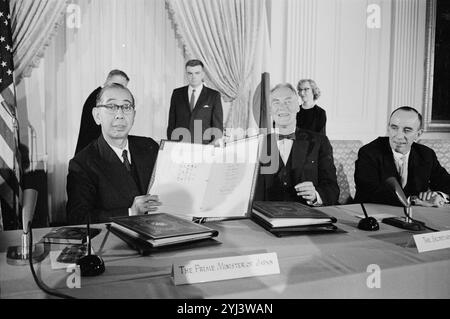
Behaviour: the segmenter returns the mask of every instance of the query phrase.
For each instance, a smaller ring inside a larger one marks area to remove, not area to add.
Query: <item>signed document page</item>
[[[159,212],[196,217],[244,217],[249,211],[250,203],[252,199],[258,166],[260,137],[256,136],[229,143],[224,147],[215,147],[211,145],[205,145],[163,141],[159,151],[153,180],[149,188],[149,193],[158,195],[163,205],[159,207]]]

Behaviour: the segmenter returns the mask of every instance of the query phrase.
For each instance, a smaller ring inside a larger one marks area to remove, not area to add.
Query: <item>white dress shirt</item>
[[[196,88],[195,87],[194,97],[195,95],[194,104],[194,108],[196,104],[203,88],[204,84],[203,83]],[[188,98],[189,104],[191,98],[192,92],[194,89],[193,87],[189,85],[188,88]]]
[[[116,147],[108,143],[108,144],[116,154],[122,163],[124,163],[124,160],[122,156],[123,150],[127,150],[127,156],[130,164],[131,162],[131,154],[129,150],[129,146],[128,141],[127,139],[125,147],[121,149],[121,148]],[[130,207],[128,210],[129,217],[133,215]]]
[[[293,142],[294,141],[290,139],[286,139],[278,140],[277,138],[277,144],[280,155],[285,166],[287,164],[292,148]],[[323,203],[319,194],[316,189],[315,194],[316,192],[316,201],[312,202],[313,201],[307,201],[307,204],[310,205],[317,206],[321,206]]]
[[[410,152],[403,154],[397,152],[393,150],[392,149],[395,164],[400,177],[402,177],[402,159],[404,159],[404,164],[405,176],[404,174],[405,181],[405,186],[406,185],[408,177],[408,164]],[[404,185],[402,185],[402,189],[404,186]]]
[[[130,164],[131,162],[131,156],[128,145],[128,141],[127,139],[125,147],[123,148],[122,149],[111,145],[108,142],[108,144],[113,150],[116,154],[122,163],[124,162],[122,155],[123,151],[123,150],[127,150],[127,156]]]
[[[281,140],[277,140],[277,144],[280,155],[284,163],[284,165],[286,165],[289,158],[293,143],[293,140],[289,139],[283,139]]]

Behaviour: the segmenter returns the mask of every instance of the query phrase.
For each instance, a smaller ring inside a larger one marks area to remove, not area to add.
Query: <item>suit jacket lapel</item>
[[[207,99],[208,93],[207,95],[207,90],[205,86],[203,86],[203,87],[200,94],[199,98],[198,98],[194,108],[194,112],[198,107],[203,106],[203,105]]]
[[[98,163],[103,171],[105,172],[105,177],[110,180],[110,182],[114,189],[117,189],[118,193],[129,201],[134,199],[134,197],[140,193],[133,178],[126,170],[123,164],[120,160],[115,152],[111,148],[104,139],[102,135],[101,135],[98,140],[99,151],[100,155],[100,163]]]
[[[184,106],[188,109],[189,112],[193,112],[192,111],[190,107],[190,103],[189,100],[190,100],[188,88],[189,88],[189,86],[185,86],[183,89],[183,102]]]
[[[292,141],[293,143],[289,157],[291,158],[292,169],[302,169],[304,165],[307,155],[310,151],[310,142],[306,140],[297,139]],[[270,157],[271,161],[276,158],[280,161],[279,165],[284,165],[281,159],[280,153],[278,148],[276,139],[274,139],[273,144],[273,150],[272,147],[271,138],[275,135],[269,134],[266,139],[267,147],[267,153]]]
[[[265,143],[263,147],[263,152],[265,151],[269,159],[269,163],[263,163],[263,166],[268,167],[272,165],[276,165],[276,161],[278,161],[278,166],[277,164],[276,169],[275,173],[271,174],[264,174],[263,177],[265,181],[265,187],[266,189],[271,187],[273,183],[273,178],[275,174],[279,169],[281,164],[282,166],[283,164],[281,160],[280,155],[276,142],[275,136],[272,134],[268,134],[265,139]]]
[[[148,187],[148,183],[150,180],[151,171],[150,167],[151,155],[148,151],[148,149],[143,149],[134,143],[133,139],[129,139],[129,147],[132,158],[133,165],[135,165],[140,185],[140,189],[147,193]]]
[[[268,134],[268,138],[267,142],[268,142],[269,153],[271,157],[271,160],[278,159],[279,163],[278,162],[277,172],[280,167],[280,166],[284,166],[284,162],[282,160],[280,152],[278,146],[277,140],[277,136],[275,135],[270,134],[269,136]],[[272,145],[272,138],[274,139]]]
[[[301,133],[296,135],[296,140],[293,141],[293,143],[290,156],[291,156],[291,162],[293,171],[294,170],[301,170],[302,172],[306,159],[307,156],[310,152],[310,146],[312,146],[309,140],[303,139]]]
[[[386,176],[381,177],[387,179],[388,177],[395,176],[398,181],[401,185],[401,179],[398,171],[396,166],[392,150],[389,144],[389,140],[387,139],[386,138],[385,148],[383,153],[384,171],[386,174]]]
[[[419,181],[420,177],[416,176],[419,174],[420,170],[420,163],[422,163],[423,165],[424,159],[419,157],[421,156],[417,153],[417,152],[413,144],[411,148],[411,149],[408,162],[408,179],[405,188],[407,188],[409,194],[417,192],[418,189],[420,189]]]
[[[302,170],[308,153],[310,152],[311,143],[306,140],[297,139],[293,141],[290,155],[289,155],[291,162],[291,170]],[[278,161],[278,164],[276,168],[276,173],[284,164],[282,160],[280,154],[277,144],[276,136],[270,133],[265,140],[265,147],[262,151],[267,150],[267,154],[270,158],[270,162],[263,165],[266,166],[275,165],[274,161]],[[265,186],[266,189],[271,187],[273,183],[274,174],[264,174]]]

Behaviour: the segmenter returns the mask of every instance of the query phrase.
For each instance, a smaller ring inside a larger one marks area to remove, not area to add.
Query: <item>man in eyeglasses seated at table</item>
[[[101,134],[99,138],[93,141],[70,161],[67,179],[67,216],[70,224],[85,224],[89,215],[92,223],[99,222],[108,222],[110,217],[143,214],[150,211],[155,211],[160,203],[155,195],[146,194],[158,151],[159,145],[151,138],[128,135],[133,125],[136,112],[132,93],[124,86],[113,83],[102,88],[97,97],[96,106],[92,111],[96,124],[101,126]]]
[[[298,97],[295,88],[289,83],[277,84],[271,91],[271,105],[270,109],[277,133],[268,135],[263,146],[262,155],[260,159],[261,165],[255,192],[255,200],[272,201],[296,201],[313,206],[332,205],[337,204],[339,193],[331,145],[327,137],[318,133],[301,129],[296,129],[296,118],[299,107]]]
[[[130,80],[126,73],[120,70],[115,69],[110,71],[103,86],[97,87],[88,97],[85,102],[83,106],[81,118],[80,126],[76,148],[75,153],[76,154],[89,144],[92,141],[96,139],[100,136],[101,132],[101,128],[97,126],[92,116],[92,110],[96,104],[96,99],[102,87],[112,83],[120,84],[126,87]]]

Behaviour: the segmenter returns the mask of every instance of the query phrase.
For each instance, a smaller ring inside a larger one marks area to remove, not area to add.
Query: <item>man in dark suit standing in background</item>
[[[298,201],[312,206],[331,205],[336,204],[339,196],[339,190],[332,152],[332,148],[328,139],[325,135],[302,129],[296,129],[296,116],[299,109],[298,97],[295,89],[290,83],[276,85],[271,92],[271,113],[275,126],[276,134],[269,134],[265,140],[263,150],[259,175],[255,193],[255,200],[276,201]]]
[[[95,122],[101,126],[101,135],[76,155],[69,163],[69,170],[67,178],[67,214],[69,222],[73,224],[80,224],[85,223],[89,214],[92,222],[108,222],[112,216],[136,215],[155,210],[159,204],[157,196],[146,194],[159,147],[153,139],[149,138],[128,135],[134,122],[135,114],[134,98],[130,91],[122,85],[113,83],[102,88],[96,102],[96,106],[92,112]]]
[[[97,95],[101,91],[102,87],[98,87],[91,93],[84,104],[82,112],[79,134],[76,148],[75,153],[76,154],[89,144],[92,141],[96,139],[100,136],[101,132],[100,126],[96,124],[92,116],[92,111],[96,104]],[[116,83],[126,87],[128,85],[129,79],[126,73],[120,70],[111,70],[109,73],[103,86],[108,85],[112,83]]]
[[[203,62],[196,60],[191,60],[186,63],[186,74],[189,85],[175,89],[172,94],[169,115],[167,134],[168,140],[181,140],[187,142],[210,144],[208,143],[220,144],[223,133],[223,114],[220,92],[204,86],[203,80],[205,75]]]
[[[440,164],[434,151],[426,146],[415,143],[422,133],[422,115],[416,110],[408,106],[403,106],[393,111],[390,117],[388,128],[388,137],[380,137],[359,149],[358,158],[355,164],[355,182],[356,188],[355,201],[381,203],[392,205],[400,205],[399,199],[388,188],[385,183],[386,179],[390,177],[395,177],[403,189],[406,196],[410,197],[413,204],[425,206],[441,206],[447,201],[450,190],[450,175]]]

